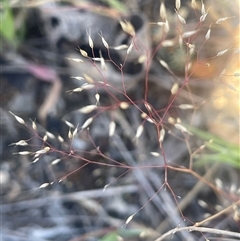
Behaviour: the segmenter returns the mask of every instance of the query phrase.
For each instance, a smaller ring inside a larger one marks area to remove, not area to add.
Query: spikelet
[[[126,49],[130,46],[126,45],[120,45],[112,48],[115,50],[121,50]]]
[[[179,13],[175,10],[177,14],[178,18],[179,19],[181,23],[186,24],[186,22],[184,18],[178,14]]]
[[[196,6],[196,0],[192,0],[191,3],[192,8],[195,9],[196,9],[197,4]]]
[[[171,94],[174,95],[178,92],[179,88],[179,87],[178,83],[174,83],[171,89]]]
[[[9,146],[14,145],[16,146],[14,147],[19,146],[27,146],[28,144],[25,140],[21,140],[15,143],[10,144]]]
[[[188,128],[186,128],[180,124],[178,123],[177,122],[174,126],[178,129],[184,133],[189,133],[187,134],[193,135],[186,129]]]
[[[135,30],[132,24],[128,21],[120,21],[120,24],[123,30],[123,31],[132,36],[135,36]]]
[[[61,161],[61,159],[56,159],[52,161],[51,164],[51,165],[55,165]]]
[[[91,49],[93,49],[94,46],[93,41],[91,37],[88,33],[87,31],[88,38],[88,42]]]
[[[109,125],[109,135],[110,137],[113,136],[115,131],[116,125],[114,121],[111,121]]]
[[[87,119],[83,124],[81,128],[84,129],[88,127],[92,122],[93,121],[93,117],[91,117]]]
[[[235,16],[231,16],[233,17],[225,17],[221,18],[216,21],[216,24],[220,24],[225,21],[232,18],[235,18]]]
[[[189,109],[194,109],[194,106],[189,104],[183,104],[179,105],[179,108],[184,110]]]
[[[140,137],[142,134],[144,129],[143,125],[139,125],[137,129],[135,137],[136,139]]]
[[[129,104],[126,102],[121,102],[119,106],[121,109],[128,109],[129,108]]]
[[[164,20],[166,20],[167,16],[166,12],[166,8],[164,2],[161,2],[160,7],[159,14],[160,12],[160,18]]]
[[[25,121],[21,118],[14,114],[10,111],[8,112],[13,115],[17,121],[21,124],[24,124],[25,126]]]
[[[98,107],[95,105],[89,105],[84,107],[83,107],[80,109],[79,110],[80,113],[86,114],[90,113]]]
[[[88,53],[84,50],[83,50],[80,48],[79,50],[82,56],[84,57],[88,57]]]
[[[99,34],[101,38],[103,44],[106,49],[109,49],[109,46],[107,42],[102,35],[103,34]]]
[[[165,135],[165,130],[163,127],[160,132],[159,138],[159,142],[162,143],[164,139]]]
[[[170,69],[167,63],[163,60],[159,60],[160,64],[165,68],[168,70],[170,70]]]
[[[181,0],[175,0],[175,6],[177,10],[179,10],[181,6]]]
[[[129,55],[132,50],[134,43],[133,45],[133,41],[128,48],[127,51],[127,55]]]
[[[205,36],[205,38],[207,41],[210,37],[211,31],[211,24]]]

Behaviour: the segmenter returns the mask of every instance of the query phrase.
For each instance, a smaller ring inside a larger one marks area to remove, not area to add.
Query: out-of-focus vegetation
[[[229,142],[229,141],[210,133],[202,130],[193,128],[191,126],[191,132],[197,136],[201,139],[205,141],[205,146],[207,150],[204,154],[197,155],[195,156],[197,160],[197,164],[210,163],[220,162],[234,167],[240,169],[240,159],[239,146]]]

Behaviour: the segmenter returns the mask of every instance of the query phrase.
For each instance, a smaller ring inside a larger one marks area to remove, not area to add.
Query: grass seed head
[[[83,89],[80,87],[74,89],[70,92],[81,92]]]
[[[142,134],[144,129],[143,125],[139,125],[137,129],[135,137],[136,139],[140,137]]]
[[[165,22],[164,30],[166,34],[167,33],[168,33],[170,29],[169,23],[167,19]]]
[[[78,124],[77,126],[73,132],[72,134],[72,138],[74,138],[76,135],[78,131]]]
[[[150,104],[149,104],[145,102],[144,104],[146,108],[149,112],[152,112],[152,108],[151,108]]]
[[[15,143],[10,144],[9,146],[15,145],[16,146],[27,146],[28,144],[25,140],[21,140]]]
[[[220,189],[224,188],[223,187],[223,184],[221,180],[218,178],[216,179],[215,180],[216,186]]]
[[[39,158],[38,157],[36,158],[31,162],[34,163],[35,163],[39,161]]]
[[[217,53],[216,57],[218,57],[224,55],[229,49],[230,48],[226,49]]]
[[[201,10],[201,14],[204,15],[206,13],[205,6],[203,2],[203,0],[201,0],[201,5],[202,3]]]
[[[205,38],[207,41],[210,37],[211,31],[211,26],[210,26],[205,36]]]
[[[8,112],[13,115],[17,121],[21,124],[24,124],[25,126],[25,121],[21,118],[14,114],[10,111]]]
[[[127,50],[127,54],[128,56],[131,52],[134,44],[132,43],[134,42],[132,42]]]
[[[208,207],[207,203],[202,200],[201,201],[199,198],[198,203],[201,207],[206,208]]]
[[[190,104],[180,104],[179,107],[180,109],[185,110],[190,109],[194,109],[194,106]]]
[[[90,35],[87,33],[88,35],[88,42],[91,49],[93,49],[94,46],[93,41]]]
[[[44,148],[35,152],[35,155],[39,155],[44,154],[49,151],[50,151],[50,147],[44,147]]]
[[[165,26],[166,23],[164,22],[157,22],[156,24],[162,27]]]
[[[32,122],[32,126],[33,130],[36,130],[37,128],[36,124],[33,120]]]
[[[225,21],[232,18],[235,18],[235,16],[231,16],[233,17],[225,17],[221,18],[216,21],[216,24],[220,24]]]
[[[132,36],[135,36],[135,30],[132,24],[128,21],[120,21],[120,24],[123,30],[123,31]]]
[[[191,5],[193,9],[196,9],[197,4],[196,6],[196,0],[191,0]]]
[[[71,123],[65,120],[64,119],[65,124],[69,127],[71,128],[75,128],[75,126]]]
[[[90,84],[86,83],[81,86],[81,88],[85,90],[93,89],[95,86],[94,84]],[[93,81],[91,77],[87,80],[92,81]]]
[[[61,159],[56,159],[52,161],[51,164],[51,165],[55,165],[61,161]]]
[[[48,138],[49,137],[45,134],[43,138],[43,141],[46,142]]]
[[[101,34],[100,36],[103,44],[106,49],[109,49],[109,46],[107,42]]]
[[[176,121],[173,117],[169,117],[168,119],[168,123],[173,124],[177,123],[176,122]]]
[[[83,57],[88,57],[88,54],[85,50],[79,49],[80,52]]]
[[[97,107],[98,104],[100,99],[100,95],[97,93],[96,95],[95,93],[96,105]]]
[[[68,58],[66,59],[71,60],[75,62],[83,62],[83,60],[79,58]]]
[[[165,130],[163,127],[160,132],[159,141],[161,144],[163,142],[165,135]]]
[[[90,82],[90,84],[93,83],[94,83],[94,81],[89,75],[85,74],[83,74],[84,78],[88,83],[83,84],[81,87],[84,89],[84,86],[87,86]],[[85,89],[86,89],[86,88],[85,87]]]
[[[84,123],[81,128],[84,129],[88,127],[92,122],[93,121],[93,117],[91,117],[87,119]]]
[[[109,125],[109,135],[110,137],[113,136],[115,131],[116,125],[114,121],[111,121]]]
[[[50,183],[44,183],[38,188],[44,188],[50,185]]]
[[[84,78],[79,76],[72,76],[69,78],[74,78],[81,81],[85,79]]]
[[[140,57],[139,55],[138,62],[138,63],[142,64],[142,63],[146,62],[147,58],[147,56],[145,55],[141,55]]]
[[[33,154],[31,152],[27,151],[21,151],[23,152],[13,153],[14,154],[24,155],[28,155]]]
[[[171,94],[174,95],[178,92],[179,88],[179,84],[178,83],[174,83],[171,89]]]
[[[181,6],[181,0],[175,0],[175,6],[177,10],[179,10]]]
[[[143,118],[144,119],[150,123],[155,123],[152,118],[151,118],[144,112],[141,113],[141,118]]]
[[[47,131],[46,134],[50,139],[55,139],[55,138],[54,134],[51,133]]]
[[[103,57],[101,57],[100,60],[101,65],[101,69],[104,71],[106,71],[107,67],[105,61]],[[101,55],[102,55],[102,54],[101,53]]]
[[[120,45],[112,48],[115,50],[123,50],[128,48],[130,46],[126,45]]]
[[[57,138],[60,142],[64,142],[64,140],[59,134]]]
[[[165,47],[170,47],[175,45],[175,42],[172,40],[165,40],[162,42],[162,46]]]
[[[129,104],[126,102],[121,102],[119,106],[120,106],[121,109],[128,109],[129,108]]]
[[[71,139],[72,139],[73,135],[72,134],[71,129],[69,129],[68,134],[68,138]]]
[[[80,113],[86,114],[90,113],[98,107],[95,105],[89,105],[84,107],[83,107],[80,109],[79,110]]]
[[[199,18],[200,22],[201,22],[205,21],[206,17],[208,14],[208,13],[203,14],[205,15],[201,15],[200,20]]]
[[[168,70],[170,70],[170,69],[167,63],[163,60],[159,60],[160,64],[165,68]]]
[[[151,155],[155,157],[157,157],[161,155],[157,152],[150,152]]]
[[[182,36],[183,40],[185,38],[187,38],[193,35],[198,31],[194,30],[192,31],[188,31],[183,33]]]
[[[186,128],[180,124],[178,123],[174,124],[174,125],[176,128],[184,133],[189,133],[187,134],[191,135],[193,134],[186,129],[188,128]]]
[[[181,16],[180,16],[176,10],[175,10],[177,14],[178,18],[181,23],[186,24],[186,20]]]
[[[130,216],[129,216],[126,221],[125,224],[127,225],[133,218],[135,214],[134,214]]]
[[[167,15],[166,12],[166,8],[164,2],[161,2],[160,7],[160,18],[164,20],[166,20]]]

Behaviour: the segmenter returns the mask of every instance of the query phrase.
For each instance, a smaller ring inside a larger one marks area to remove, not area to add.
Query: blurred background
[[[0,63],[1,67],[0,84],[0,141],[1,229],[3,241],[53,240],[64,241],[76,241],[155,240],[164,233],[177,227],[187,227],[225,210],[222,214],[202,225],[208,227],[239,232],[239,171],[240,167],[239,148],[239,78],[240,72],[239,53],[240,49],[239,1],[209,0],[204,1],[104,0],[95,1],[65,0],[52,1],[48,0],[6,0],[0,2],[1,25],[0,30],[1,44]],[[223,240],[226,236],[207,232],[206,237],[201,233],[184,231],[168,236],[165,240]],[[166,131],[162,146],[159,142],[159,127]]]

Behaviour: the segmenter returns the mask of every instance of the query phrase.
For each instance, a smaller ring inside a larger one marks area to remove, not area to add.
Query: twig
[[[229,212],[232,208],[233,210],[233,207],[239,204],[240,204],[240,200],[234,203],[228,207],[222,210],[214,215],[211,216],[207,218],[200,222],[196,222],[194,226],[198,227],[199,226],[203,225],[204,223],[214,219],[225,213]]]
[[[240,238],[240,234],[235,232],[223,230],[212,228],[198,227],[192,226],[187,227],[177,228],[170,230],[164,234],[160,237],[154,240],[155,241],[160,241],[164,240],[167,236],[175,234],[177,232],[186,231],[191,232],[195,231],[202,232],[211,233],[221,235],[231,236],[233,237]]]

